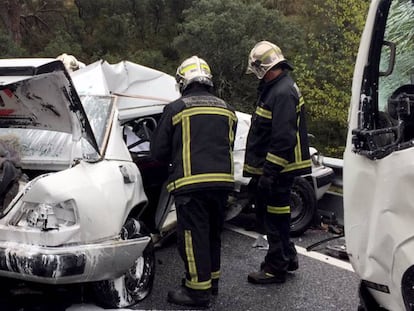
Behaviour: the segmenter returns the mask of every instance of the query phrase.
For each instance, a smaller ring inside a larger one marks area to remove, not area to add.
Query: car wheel
[[[100,281],[93,284],[93,290],[95,298],[98,304],[111,308],[124,308],[135,304],[147,297],[151,292],[153,285],[155,270],[155,261],[154,246],[152,239],[144,250],[142,256],[138,258],[130,269],[123,275],[117,279]],[[135,219],[128,219],[122,228],[121,235],[122,239],[130,239],[142,236],[148,236],[149,232],[141,222],[138,223]],[[139,232],[136,230],[139,226]]]
[[[314,219],[316,211],[316,199],[315,194],[313,188],[310,184],[305,178],[301,177],[296,177],[291,191],[291,236],[296,237],[301,235],[307,230]]]

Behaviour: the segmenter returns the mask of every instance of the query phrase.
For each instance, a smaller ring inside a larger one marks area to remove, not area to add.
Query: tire
[[[310,183],[306,179],[302,177],[296,177],[291,191],[291,215],[290,236],[297,237],[303,234],[309,227],[313,221],[315,216],[316,210],[316,198],[314,190]]]
[[[131,306],[146,298],[151,292],[153,285],[155,270],[155,261],[154,246],[152,239],[144,250],[142,256],[138,258],[129,270],[123,275],[117,279],[100,281],[93,284],[92,288],[96,302],[103,307],[114,308],[123,308]],[[124,225],[121,232],[121,236],[125,239],[130,239],[142,236],[148,236],[149,232],[141,222],[139,222],[139,232],[136,232],[137,224],[137,220],[130,218]]]

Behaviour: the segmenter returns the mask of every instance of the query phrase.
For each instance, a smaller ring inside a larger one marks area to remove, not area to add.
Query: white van
[[[344,157],[344,211],[345,233],[348,254],[354,269],[361,279],[360,292],[361,301],[359,310],[414,310],[414,0],[372,0],[361,42],[354,74],[347,141]]]

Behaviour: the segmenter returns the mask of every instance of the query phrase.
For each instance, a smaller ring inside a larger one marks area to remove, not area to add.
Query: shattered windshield
[[[379,77],[379,110],[384,112],[387,108],[387,102],[392,93],[400,86],[407,84],[414,84],[414,6],[412,0],[397,0],[392,2],[389,13],[385,30],[384,40],[396,44],[395,63],[393,71],[390,75]],[[390,50],[384,46],[381,52],[380,71],[385,71],[390,59]]]
[[[114,105],[114,96],[102,96],[88,95],[86,96],[81,96],[81,101],[87,116],[98,145],[101,150],[104,146],[105,142],[105,137],[109,134],[108,131],[112,120]]]

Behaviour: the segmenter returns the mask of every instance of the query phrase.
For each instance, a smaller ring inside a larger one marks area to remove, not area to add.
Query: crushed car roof
[[[119,112],[119,119],[122,120],[143,115],[147,115],[153,113],[161,113],[164,106],[170,102],[180,97],[180,92],[175,88],[176,81],[172,76],[160,71],[150,68],[128,61],[124,61],[114,64],[110,64],[106,61],[100,60],[76,71],[71,73],[77,92],[81,95],[116,95]]]

